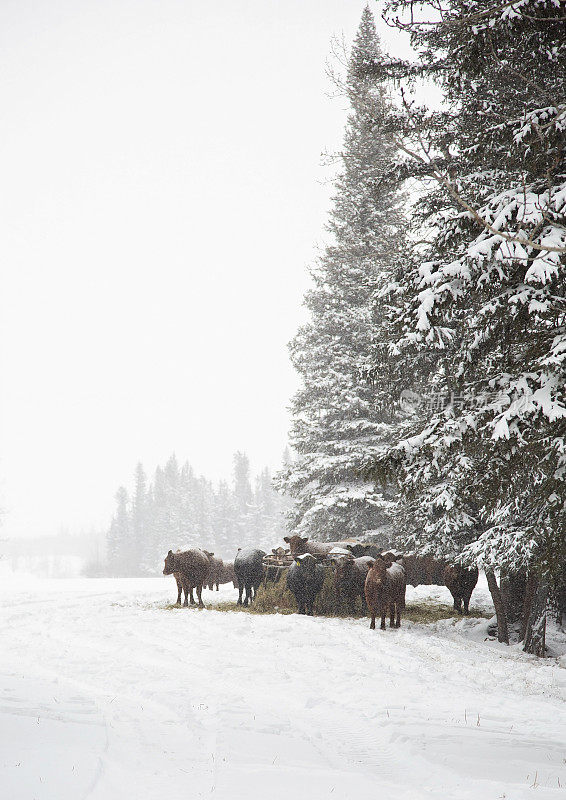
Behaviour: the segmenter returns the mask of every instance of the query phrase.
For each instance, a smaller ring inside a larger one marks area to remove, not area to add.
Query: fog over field
[[[209,479],[230,478],[234,451],[247,450],[255,470],[278,467],[290,427],[286,407],[298,383],[285,347],[304,317],[301,302],[328,210],[333,167],[321,165],[321,152],[340,148],[346,105],[344,98],[330,99],[333,87],[324,70],[335,36],[351,42],[364,4],[361,0],[318,2],[255,0],[209,3],[138,0],[54,0],[6,0],[0,9],[4,77],[0,89],[5,118],[2,154],[3,286],[0,302],[1,339],[2,499],[5,535],[12,537],[57,534],[62,526],[76,533],[108,527],[117,487],[132,481],[137,460],[152,470],[173,452]]]

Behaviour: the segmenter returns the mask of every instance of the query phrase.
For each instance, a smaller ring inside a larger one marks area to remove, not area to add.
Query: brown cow
[[[356,559],[347,557],[335,559],[335,588],[337,604],[339,604],[342,596],[348,605],[350,612],[354,614],[356,598],[360,595],[362,606],[362,611],[367,611],[364,588],[367,574],[369,569],[374,563],[375,559],[369,556],[362,556]]]
[[[466,568],[461,565],[450,565],[445,568],[443,575],[445,584],[451,593],[454,599],[454,609],[460,614],[468,615],[471,595],[477,583],[479,574],[477,567],[470,568]]]
[[[224,584],[232,582],[234,588],[238,588],[238,583],[235,575],[234,568],[234,561],[223,562],[222,569],[219,576],[218,584]]]
[[[210,569],[206,580],[206,584],[209,590],[213,590],[216,584],[216,590],[219,591],[219,587],[220,577],[222,573],[223,566],[223,562],[221,558],[216,557],[212,554],[208,554],[210,559]]]
[[[478,568],[469,569],[458,565],[449,565],[446,561],[433,558],[432,556],[419,556],[412,554],[403,556],[399,561],[405,568],[407,585],[417,586],[422,585],[446,585],[453,597],[454,608],[458,613],[462,613],[461,606],[464,602],[464,614],[468,614],[469,601],[478,579]]]
[[[180,606],[181,604],[183,591],[185,595],[185,599],[184,606],[188,606],[188,599],[190,594],[190,601],[191,605],[195,604],[193,593],[193,587],[185,580],[180,572],[175,572],[174,576],[177,585],[178,593],[176,604]],[[181,549],[177,549],[176,553],[181,553]]]
[[[283,538],[288,543],[290,547],[290,553],[294,560],[297,556],[309,553],[315,556],[326,557],[332,549],[336,547],[340,547],[346,549],[347,544],[353,544],[352,540],[333,542],[318,542],[308,539],[308,537],[301,537],[297,535]]]
[[[177,605],[181,605],[182,595],[184,591],[185,597],[184,606],[188,606],[188,599],[190,594],[190,601],[191,605],[195,604],[192,585],[185,580],[183,574],[179,572],[175,572],[174,575],[177,585],[178,590]]]
[[[400,627],[401,621],[401,613],[405,608],[405,596],[406,584],[404,568],[397,562],[391,562],[378,558],[368,571],[365,583],[365,595],[367,604],[371,617],[370,629],[375,629],[375,622],[376,616],[381,616],[381,630],[385,629],[385,619],[388,612],[390,616],[390,627]]]
[[[207,577],[210,567],[210,558],[213,554],[197,549],[193,549],[182,552],[173,553],[170,549],[165,560],[163,574],[167,575],[171,574],[180,576],[181,584],[185,591],[185,605],[187,605],[187,587],[190,591],[192,600],[192,589],[196,587],[199,607],[204,608],[201,595],[203,584]]]
[[[410,554],[397,559],[404,567],[407,585],[415,586],[422,585],[444,585],[444,572],[447,566],[447,562],[433,558],[432,556],[421,556]]]

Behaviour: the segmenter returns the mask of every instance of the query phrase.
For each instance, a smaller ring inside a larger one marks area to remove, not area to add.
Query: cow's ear
[[[287,542],[288,543],[290,543],[290,537],[285,536],[284,538],[283,536],[283,540]]]
[[[273,548],[272,551],[273,554],[277,555],[277,549],[275,548]]]
[[[168,552],[168,556],[171,555],[173,555],[171,548]]]
[[[308,537],[303,537],[301,540],[302,542],[306,544],[307,541],[309,540]]]

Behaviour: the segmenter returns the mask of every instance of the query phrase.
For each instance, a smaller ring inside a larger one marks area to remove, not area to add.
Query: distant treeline
[[[233,559],[238,547],[253,546],[273,547],[285,532],[284,514],[289,503],[273,489],[269,469],[265,468],[251,481],[248,456],[241,452],[235,452],[232,483],[221,481],[216,483],[196,474],[187,462],[180,466],[173,454],[164,466],[158,466],[150,482],[141,463],[136,468],[132,496],[123,485],[116,494],[116,509],[107,534],[106,559],[98,565],[90,564],[88,574],[131,576],[159,574],[163,567],[163,560],[169,549],[203,547],[226,559]],[[283,460],[288,460],[287,450]]]
[[[0,543],[0,574],[19,573],[28,573],[46,578],[76,577],[87,562],[91,568],[102,563],[104,551],[104,532],[93,530],[72,534],[65,530],[53,535],[11,538],[5,538]]]

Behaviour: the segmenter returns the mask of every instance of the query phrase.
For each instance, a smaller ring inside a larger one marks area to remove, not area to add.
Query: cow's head
[[[290,546],[290,552],[292,557],[294,558],[298,555],[303,554],[307,552],[307,547],[308,537],[301,537],[297,535],[294,535],[290,537],[284,537],[284,541],[286,541]]]
[[[372,575],[372,579],[374,583],[378,584],[382,584],[385,582],[387,569],[391,566],[392,562],[388,561],[381,557],[378,557],[370,568]]]
[[[352,575],[354,566],[354,558],[345,556],[336,556],[331,558],[331,564],[338,579],[345,579]]]
[[[370,547],[371,546],[359,544],[349,544],[345,546],[352,554],[355,558],[370,554],[369,553]]]
[[[163,572],[164,575],[168,575],[172,574],[176,571],[175,562],[175,554],[170,549],[165,560]]]
[[[314,573],[316,568],[317,560],[311,553],[305,553],[307,554],[302,554],[295,557],[295,562],[299,567],[299,569],[305,573],[310,574]]]

